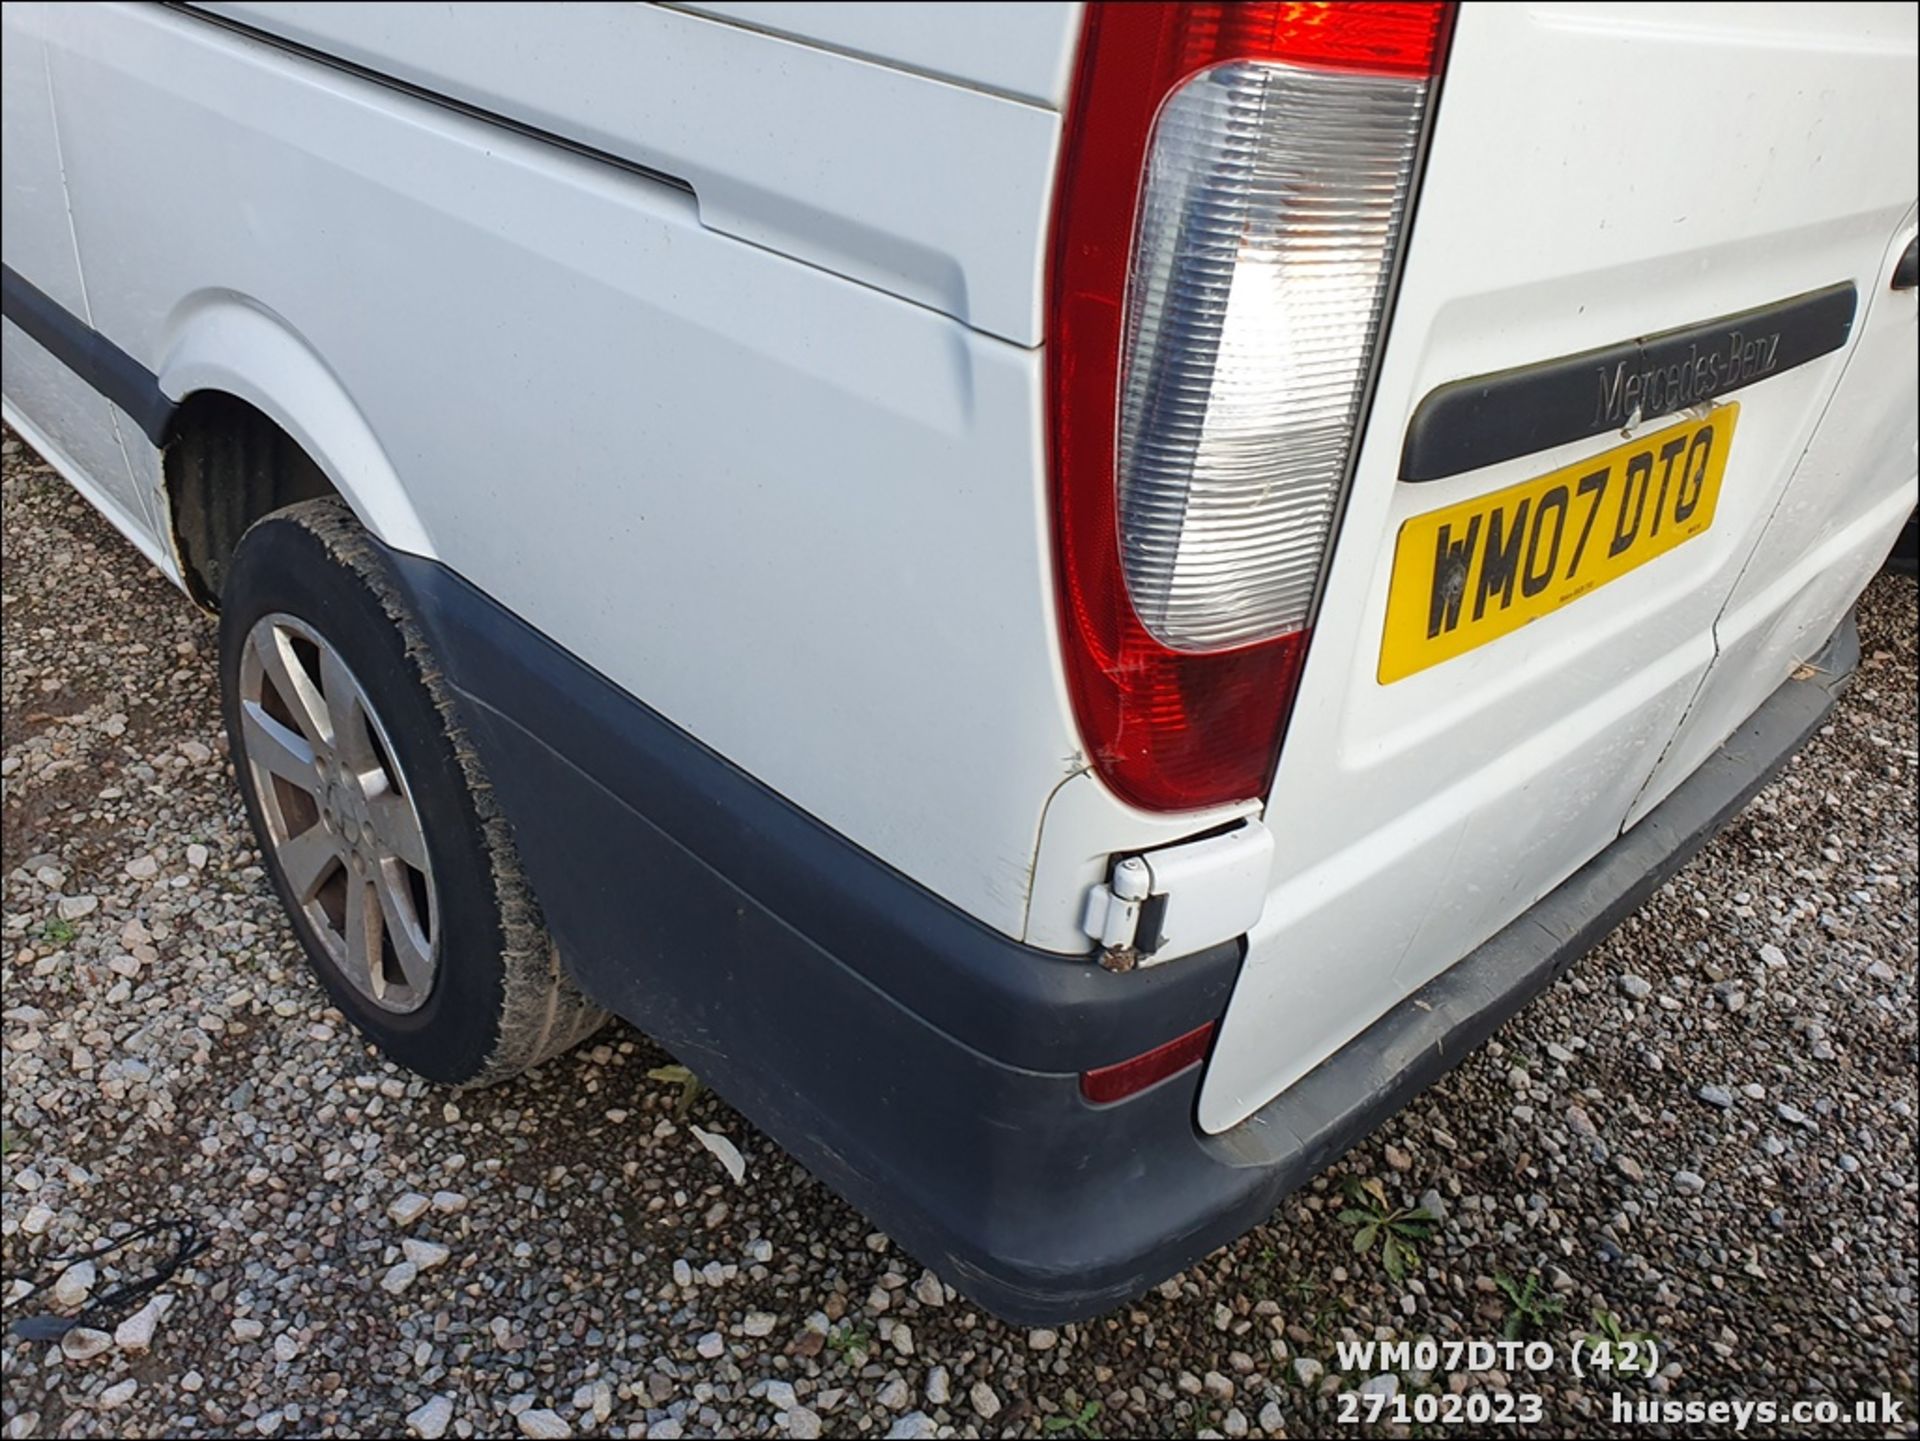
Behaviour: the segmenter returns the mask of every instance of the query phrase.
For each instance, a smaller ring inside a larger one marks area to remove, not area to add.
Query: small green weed
[[[860,1326],[835,1327],[828,1335],[826,1343],[851,1369],[863,1365],[866,1356],[872,1349],[872,1334]]]
[[[1642,1330],[1624,1330],[1618,1315],[1596,1306],[1592,1314],[1593,1330],[1586,1335],[1586,1346],[1597,1369],[1608,1370],[1617,1375],[1651,1375],[1658,1352],[1658,1342],[1653,1333]]]
[[[1402,1280],[1409,1268],[1418,1263],[1418,1244],[1430,1235],[1436,1218],[1422,1208],[1397,1208],[1390,1202],[1383,1183],[1374,1177],[1363,1181],[1350,1179],[1346,1188],[1349,1199],[1356,1203],[1338,1213],[1340,1223],[1356,1228],[1352,1244],[1355,1253],[1367,1254],[1379,1241],[1382,1261],[1389,1276],[1396,1281]]]
[[[1042,1421],[1042,1433],[1049,1435],[1059,1435],[1070,1432],[1086,1441],[1102,1441],[1102,1434],[1094,1423],[1102,1408],[1098,1400],[1088,1400],[1075,1411],[1064,1411],[1045,1417]],[[1077,1398],[1069,1392],[1068,1400],[1070,1405]]]
[[[679,1085],[681,1089],[672,1111],[675,1121],[684,1121],[694,1103],[706,1089],[703,1083],[686,1067],[677,1063],[651,1069],[646,1073],[648,1079]]]
[[[1286,1295],[1291,1298],[1295,1309],[1318,1341],[1325,1343],[1346,1317],[1350,1305],[1344,1296],[1336,1295],[1329,1297],[1321,1285],[1310,1278],[1303,1277],[1291,1281],[1283,1288]]]
[[[1503,1273],[1495,1276],[1496,1287],[1509,1300],[1510,1308],[1502,1331],[1507,1340],[1519,1340],[1542,1329],[1564,1310],[1564,1300],[1541,1292],[1538,1273],[1530,1273],[1523,1284]]]

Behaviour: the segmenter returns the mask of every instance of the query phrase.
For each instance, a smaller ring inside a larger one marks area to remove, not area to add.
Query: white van
[[[5,6],[5,418],[219,623],[226,714],[239,786],[293,926],[336,1005],[398,1062],[450,1084],[499,1080],[624,1015],[959,1288],[1014,1321],[1058,1321],[1119,1303],[1238,1234],[1491,1032],[1681,863],[1819,723],[1856,654],[1849,609],[1916,503],[1916,7],[1906,4],[102,4]]]

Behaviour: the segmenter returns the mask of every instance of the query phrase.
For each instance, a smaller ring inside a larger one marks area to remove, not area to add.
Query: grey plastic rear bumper
[[[550,924],[581,987],[663,1043],[763,1131],[965,1293],[1011,1322],[1034,1325],[1090,1316],[1131,1298],[1270,1216],[1277,1204],[1453,1065],[1576,960],[1693,854],[1819,726],[1859,651],[1850,618],[1810,678],[1787,681],[1673,796],[1538,904],[1230,1133],[1208,1136],[1194,1122],[1201,1066],[1112,1105],[1091,1105],[1079,1094],[1079,1072],[1125,1059],[1223,1013],[1243,954],[1239,942],[1122,977],[1082,959],[1035,951],[980,925],[769,791],[436,564],[392,556],[462,697]],[[763,1141],[740,1137],[752,1165],[770,1164]]]

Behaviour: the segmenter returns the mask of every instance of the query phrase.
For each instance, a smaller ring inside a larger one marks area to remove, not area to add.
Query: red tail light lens
[[[1307,619],[1358,429],[1363,388],[1396,251],[1448,7],[1437,4],[1094,4],[1089,9],[1055,206],[1048,347],[1056,538],[1069,688],[1096,769],[1121,797],[1152,810],[1192,809],[1261,795],[1267,787],[1307,647]]]

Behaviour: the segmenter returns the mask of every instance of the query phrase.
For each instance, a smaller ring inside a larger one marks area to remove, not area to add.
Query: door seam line
[[[1739,571],[1708,631],[1714,651],[1678,723],[1662,749],[1659,759],[1640,786],[1622,821],[1619,834],[1626,834],[1628,818],[1633,816],[1687,726],[1724,652],[1719,632],[1746,577],[1774,524],[1812,445],[1829,419],[1830,413],[1859,354],[1859,346],[1880,291],[1872,287],[1866,292],[1865,304],[1855,323],[1842,366],[1774,503],[1742,561]],[[1886,257],[1894,252],[1916,216],[1911,206],[1895,229],[1873,274],[1878,282]]]

